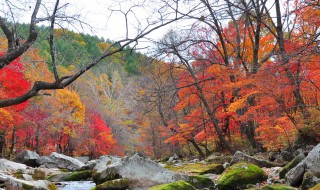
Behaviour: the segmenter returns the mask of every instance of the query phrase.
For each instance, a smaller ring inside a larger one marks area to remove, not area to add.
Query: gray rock
[[[48,180],[52,182],[59,182],[64,181],[64,179],[71,173],[69,172],[64,172],[66,173],[62,173],[54,175],[50,177],[49,178]]]
[[[31,175],[27,174],[22,174],[22,179],[29,181],[33,181],[33,177]]]
[[[280,154],[282,160],[289,162],[294,158],[294,156],[292,152],[285,150],[283,150]]]
[[[37,163],[41,166],[45,166],[47,168],[58,168],[56,163],[49,157],[47,156],[41,156],[37,161]]]
[[[287,172],[289,171],[296,166],[303,160],[305,159],[305,156],[303,154],[299,154],[301,155],[296,156],[293,160],[284,166],[279,173],[279,177],[282,179],[284,179]]]
[[[80,169],[85,164],[80,161],[74,158],[54,152],[48,157],[46,156],[40,157],[37,161],[37,163],[41,165],[45,165],[48,168],[56,168],[67,169],[73,171]]]
[[[193,163],[197,163],[201,161],[198,159],[194,159],[188,162]]]
[[[108,156],[101,156],[96,162],[96,164],[93,170],[99,173],[100,172],[106,169],[109,165],[119,163],[117,162],[121,162],[122,159],[118,157]],[[127,157],[122,158],[124,159]]]
[[[48,157],[55,162],[59,169],[60,168],[65,168],[70,170],[73,171],[80,169],[83,165],[84,167],[84,163],[83,163],[76,159],[62,154],[59,154],[55,152],[54,152]]]
[[[308,169],[308,171],[314,175],[315,176],[320,178],[320,143],[312,149],[309,153],[305,159],[306,165]]]
[[[320,143],[312,149],[304,160],[303,160],[295,167],[290,170],[286,175],[286,177],[287,183],[291,185],[292,186],[299,186],[302,182],[303,176],[306,171],[310,172],[314,176],[319,178],[320,176]]]
[[[28,166],[34,167],[38,167],[39,165],[36,161],[41,157],[35,152],[29,150],[25,150],[17,154],[15,158],[13,160],[14,162],[23,163],[21,164],[26,164]]]
[[[98,161],[99,160],[92,160],[88,161],[84,166],[82,166],[80,170],[93,170],[96,165],[97,165]]]
[[[11,160],[4,159],[0,159],[0,172],[12,173],[18,170],[25,171],[26,171],[27,167],[25,164],[18,163],[10,161]]]
[[[306,165],[305,160],[303,160],[296,166],[287,172],[286,177],[285,176],[287,183],[291,186],[299,186],[301,184],[303,177],[304,174],[306,170]]]
[[[76,157],[74,158],[80,161],[85,164],[89,161],[89,157],[85,156],[81,156],[83,157]]]
[[[279,152],[273,151],[271,151],[268,155],[269,162],[270,161],[272,162],[278,159],[280,159],[280,155]]]
[[[180,159],[179,158],[177,154],[174,154],[174,156],[170,157],[167,162],[171,163],[175,161],[176,160]]]
[[[118,179],[107,181],[101,184],[96,186],[96,189],[102,189],[119,190],[125,190],[129,188],[129,181],[127,179],[123,178],[119,179]]]
[[[320,178],[318,178],[309,172],[306,172],[303,177],[302,185],[301,186],[301,190],[307,190],[313,187],[319,183],[320,183]]]
[[[17,190],[34,189],[49,189],[55,186],[54,184],[49,181],[45,180],[29,181],[18,179],[12,177],[8,177],[5,183],[6,189],[9,190]]]
[[[182,179],[187,179],[187,176],[177,174],[160,166],[160,165],[154,162],[147,158],[135,155],[130,158],[126,157],[120,160],[115,161],[111,161],[111,163],[105,167],[107,168],[103,170],[97,170],[98,163],[95,168],[93,177],[94,181],[101,184],[107,179],[113,179],[124,178],[128,179],[130,188],[142,188],[154,186],[159,184],[170,183]]]
[[[223,165],[223,168],[226,169],[230,167],[230,164],[227,162],[226,161]]]
[[[207,158],[206,159],[207,162],[209,163],[224,164],[226,162],[230,163],[232,159],[232,157],[230,156],[223,155],[215,153],[216,154],[211,155]]]
[[[294,153],[294,155],[304,154],[306,157],[310,151],[316,146],[312,145],[306,145],[306,146],[302,148],[298,148]]]
[[[240,151],[237,151],[234,155],[232,159],[231,164],[232,165],[239,162],[245,162],[254,164],[260,167],[267,167],[267,168],[279,166],[276,164],[265,160],[259,159],[257,159],[248,155],[247,155]]]

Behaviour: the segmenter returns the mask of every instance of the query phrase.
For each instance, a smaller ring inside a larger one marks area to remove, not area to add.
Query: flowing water
[[[56,185],[58,188],[58,190],[88,190],[95,186],[95,183],[92,181],[71,181],[67,182],[60,182],[57,184]]]

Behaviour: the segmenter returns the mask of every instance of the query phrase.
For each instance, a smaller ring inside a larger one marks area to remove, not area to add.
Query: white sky
[[[144,0],[60,0],[60,5],[68,4],[65,10],[68,14],[81,14],[80,20],[84,21],[94,28],[91,32],[88,27],[85,27],[83,31],[79,26],[77,31],[80,32],[87,33],[115,41],[124,38],[126,34],[125,19],[124,15],[119,12],[114,12],[111,14],[111,9],[119,9],[119,5],[117,1],[121,2],[121,9],[125,12],[134,4],[144,1]],[[29,22],[32,11],[36,0],[0,0],[0,15],[6,18],[10,18],[11,11],[15,16],[17,22]],[[132,12],[128,13],[129,33],[129,37],[134,37],[137,33],[137,28],[140,21],[141,26],[146,26],[147,18],[151,16],[155,19],[158,16],[157,11],[153,10],[151,7],[159,9],[161,0],[145,0],[146,3],[150,3],[149,9],[147,5],[142,8],[140,7],[135,7]],[[156,40],[161,39],[168,29],[177,27],[177,23],[174,23],[169,26],[159,29],[151,33],[148,37]],[[50,9],[54,7],[55,0],[42,0],[43,4]],[[38,15],[43,16],[46,10],[43,5]],[[140,48],[150,45],[150,43],[140,43]],[[10,6],[11,10],[8,9],[8,2],[12,3]],[[179,26],[182,25],[180,20]],[[48,11],[51,15],[51,10]]]
[[[119,12],[112,12],[112,15],[110,9],[119,9],[119,4],[114,1],[122,1],[121,8],[125,13],[132,4],[133,3],[138,3],[143,0],[66,0],[60,0],[60,5],[68,4],[65,10],[67,13],[76,14],[81,14],[80,20],[82,20],[89,24],[93,29],[92,31],[87,27],[81,28],[79,26],[77,32],[87,33],[115,41],[122,39],[126,36],[125,18],[124,15]],[[36,0],[0,0],[0,15],[10,19],[11,15],[11,11],[15,16],[15,22],[22,22],[29,23],[33,9]],[[147,17],[151,15],[156,16],[150,9],[146,8],[135,7],[133,10],[134,14],[132,12],[128,13],[129,33],[129,37],[134,37],[137,33],[137,28],[140,22],[141,26],[146,26]],[[148,37],[155,39],[160,39],[170,27],[166,27],[158,30],[150,34]],[[54,6],[55,0],[42,0],[43,4],[51,10]],[[45,15],[46,10],[43,5],[39,12],[38,17]],[[149,43],[143,43],[139,42],[141,48],[150,45]],[[11,10],[8,9],[8,2],[12,3],[10,6]],[[148,0],[145,2],[150,2],[153,0]],[[51,14],[53,11],[47,11]]]

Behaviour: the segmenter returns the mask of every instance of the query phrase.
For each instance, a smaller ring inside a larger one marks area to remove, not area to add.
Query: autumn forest
[[[32,150],[42,155],[56,152],[72,156],[87,156],[97,158],[102,155],[131,155],[138,152],[153,158],[162,158],[176,154],[182,157],[205,157],[214,152],[233,153],[238,150],[246,150],[254,152],[277,151],[287,148],[293,148],[296,143],[320,143],[320,2],[315,0],[275,1],[258,0],[238,1],[226,0],[220,3],[203,0],[197,1],[161,1],[164,5],[155,8],[161,16],[139,31],[135,37],[126,37],[119,41],[72,30],[58,23],[68,21],[59,2],[47,8],[48,17],[37,12],[46,5],[39,0],[32,5],[33,12],[30,23],[15,22],[14,15],[1,10],[0,21],[0,121],[0,157],[8,158],[25,149]],[[187,26],[169,29],[160,39],[154,41],[150,49],[140,51],[136,43],[159,28],[187,20]],[[14,9],[12,4],[7,5]]]

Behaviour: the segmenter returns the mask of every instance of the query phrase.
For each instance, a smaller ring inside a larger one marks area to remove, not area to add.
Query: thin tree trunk
[[[189,141],[195,148],[198,152],[201,158],[204,158],[205,156],[205,155],[199,146],[195,141],[196,140],[191,139],[187,139],[187,141]]]
[[[16,127],[13,127],[13,129],[11,139],[11,144],[9,153],[8,158],[10,158],[10,157],[13,153],[15,145],[15,137]]]
[[[4,156],[5,144],[5,130],[1,131],[0,132],[0,157],[3,157]]]

